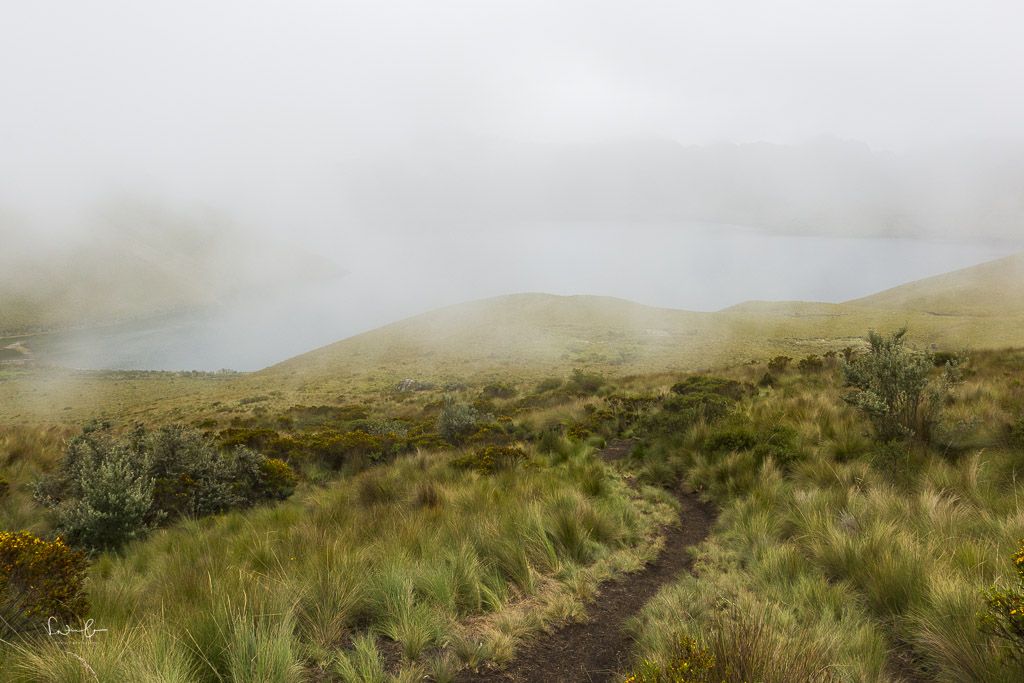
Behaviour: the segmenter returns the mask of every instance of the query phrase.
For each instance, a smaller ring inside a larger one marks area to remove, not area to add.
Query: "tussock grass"
[[[578,616],[581,602],[601,579],[624,567],[636,567],[651,550],[646,541],[672,511],[660,494],[640,499],[588,451],[578,451],[559,464],[535,454],[528,464],[488,475],[451,468],[446,455],[420,455],[403,458],[275,506],[184,522],[127,547],[122,555],[103,555],[92,569],[90,589],[96,626],[110,630],[78,648],[4,647],[9,663],[0,679],[38,669],[46,656],[45,680],[86,680],[90,666],[102,680],[133,680],[140,661],[157,662],[171,672],[165,680],[299,681],[320,670],[345,680],[389,680],[392,675],[422,679],[428,670],[449,674],[457,668],[511,657],[517,642],[552,618]]]
[[[1016,383],[1024,363],[1015,364],[1016,374],[986,371],[995,361],[981,353],[972,378],[951,400],[946,418],[963,423],[968,415],[984,418],[958,437],[973,449],[952,448],[940,438],[931,446],[877,444],[867,425],[843,403],[837,377],[822,374],[811,382],[786,380],[748,400],[739,411],[755,431],[784,423],[795,429],[805,458],[785,473],[772,462],[757,463],[749,451],[706,453],[699,447],[717,427],[700,425],[646,447],[644,467],[656,470],[675,460],[682,463],[689,481],[723,506],[717,531],[699,550],[698,573],[665,591],[636,619],[637,659],[667,658],[681,636],[696,638],[737,676],[721,674],[723,680],[806,680],[891,681],[910,671],[927,681],[1024,681],[1024,668],[977,626],[983,589],[1007,577],[1006,559],[1024,533],[1024,498],[1018,493],[1024,460],[1000,437],[1021,409]],[[781,662],[816,662],[814,669],[784,674]],[[723,625],[723,613],[743,617]]]

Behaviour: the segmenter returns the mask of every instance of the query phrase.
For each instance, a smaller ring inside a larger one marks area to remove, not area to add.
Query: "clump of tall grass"
[[[520,603],[563,614],[625,554],[647,553],[645,541],[664,520],[668,507],[661,499],[641,500],[587,452],[579,451],[560,463],[535,453],[536,466],[502,470],[486,476],[450,466],[451,455],[405,457],[274,506],[185,521],[128,545],[121,556],[105,554],[93,565],[89,585],[96,627],[109,629],[80,651],[47,650],[51,668],[70,671],[84,664],[105,672],[103,680],[134,680],[132,664],[146,658],[158,660],[158,649],[172,641],[173,661],[180,661],[190,680],[302,680],[306,672],[332,672],[345,680],[377,680],[383,660],[389,662],[386,675],[421,676],[428,670],[449,671],[464,658],[507,658],[526,629],[539,627],[536,617],[518,616],[505,631],[491,625],[470,636],[467,623],[489,624],[501,614],[515,614]],[[35,650],[3,648],[12,672],[35,666]],[[121,658],[121,636],[143,627],[153,634],[133,641],[137,657]],[[480,646],[455,646],[460,640]]]

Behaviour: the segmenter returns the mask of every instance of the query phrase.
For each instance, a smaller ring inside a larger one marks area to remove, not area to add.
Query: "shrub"
[[[711,376],[697,375],[686,378],[670,387],[673,393],[681,396],[707,394],[715,394],[735,400],[741,399],[746,392],[745,386],[734,380]]]
[[[928,354],[914,352],[905,346],[906,329],[902,329],[886,337],[873,331],[868,335],[869,352],[843,365],[846,384],[854,389],[844,399],[865,413],[872,422],[879,437],[884,440],[915,435],[924,440],[928,440],[932,428],[938,419],[942,403],[958,379],[955,365],[947,365],[942,381],[936,382],[931,381],[932,359]]]
[[[317,460],[335,470],[352,461],[367,459],[373,461],[381,459],[396,449],[395,435],[374,435],[361,430],[343,432],[333,429],[324,429],[315,432],[302,434],[295,438],[295,448],[303,457]]]
[[[268,458],[244,446],[237,446],[228,453],[219,451],[211,440],[197,431],[171,425],[149,434],[140,426],[118,439],[105,430],[89,430],[70,442],[64,457],[55,471],[38,482],[35,494],[37,500],[54,509],[57,530],[72,544],[95,550],[112,549],[143,535],[156,525],[183,515],[204,516],[254,504],[259,501],[285,498],[295,489],[296,477],[285,462]]]
[[[563,379],[556,377],[551,377],[545,379],[538,383],[536,390],[537,393],[542,393],[555,390],[561,387],[563,383]]]
[[[666,662],[645,660],[639,664],[634,672],[626,676],[624,683],[717,683],[721,679],[715,676],[716,658],[708,649],[698,644],[694,639],[685,636],[678,638]]]
[[[0,531],[0,635],[9,636],[13,633],[24,633],[35,627],[42,628],[49,617],[55,617],[62,625],[71,623],[85,616],[88,606],[84,585],[88,562],[84,553],[72,549],[60,538],[50,542],[26,532]]]
[[[456,446],[476,430],[480,417],[476,409],[450,395],[446,395],[439,415],[437,419],[437,432],[447,441]]]
[[[808,356],[800,360],[798,364],[798,368],[801,373],[808,374],[820,372],[824,369],[825,362],[819,355],[808,355]]]
[[[569,383],[569,388],[581,393],[590,394],[596,393],[605,383],[604,377],[595,373],[589,373],[577,368],[572,371],[572,374]]]
[[[1012,447],[1024,451],[1024,417],[1020,417],[1009,429],[1009,442]]]
[[[785,371],[789,366],[792,361],[792,358],[780,355],[770,359],[767,365],[769,372],[778,374]]]
[[[728,415],[735,406],[735,401],[725,396],[713,393],[693,393],[682,396],[670,398],[664,402],[663,407],[667,411],[685,415],[692,422],[702,419],[708,422],[714,422]]]
[[[526,458],[526,454],[522,448],[517,446],[496,446],[492,445],[475,450],[471,453],[452,460],[454,466],[463,469],[471,469],[484,474],[491,474],[497,471],[510,468]]]
[[[58,532],[74,545],[97,550],[116,548],[133,539],[143,535],[165,515],[154,503],[154,480],[148,471],[148,463],[134,449],[132,444],[97,438],[91,432],[71,441],[57,474],[41,482],[36,492],[37,500],[55,509],[55,524]]]
[[[495,382],[484,386],[481,393],[483,397],[492,399],[496,398],[503,399],[513,398],[517,393],[514,387],[508,384],[499,382]]]
[[[715,453],[735,451],[752,450],[758,443],[758,435],[745,426],[717,431],[709,435],[704,444],[705,450]]]
[[[984,597],[986,610],[980,617],[981,626],[983,630],[995,636],[1006,644],[1012,657],[1024,661],[1024,540],[1020,540],[1020,547],[1011,558],[1016,574],[1015,584],[1006,590],[994,586],[986,592]]]
[[[0,475],[0,501],[9,493],[10,485],[6,478]]]

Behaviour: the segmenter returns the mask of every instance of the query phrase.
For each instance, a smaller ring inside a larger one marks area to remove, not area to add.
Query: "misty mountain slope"
[[[1024,316],[1024,252],[992,262],[914,282],[850,302],[851,305],[922,312],[937,315],[988,316]]]
[[[254,237],[214,215],[173,212],[142,204],[128,203],[110,207],[97,218],[88,236],[50,236],[50,240],[30,240],[32,227],[9,219],[0,225],[5,237],[0,253],[0,336],[109,324],[120,321],[156,317],[172,312],[198,309],[258,295],[290,282],[341,277],[341,270],[328,259],[306,252],[299,246],[274,244],[262,237]]]
[[[1024,345],[1024,310],[1007,292],[1019,291],[1020,256],[913,284],[858,301],[841,304],[805,302],[750,302],[711,314],[650,307],[605,297],[520,294],[462,304],[419,315],[310,352],[267,369],[260,374],[308,380],[324,375],[451,376],[516,368],[519,372],[540,373],[586,365],[620,373],[696,368],[735,363],[779,353],[797,357],[859,343],[869,329],[893,329],[908,325],[913,341],[921,346],[995,348]]]
[[[343,369],[357,371],[369,368],[387,368],[412,373],[443,369],[525,366],[540,368],[569,364],[627,364],[639,354],[661,356],[685,338],[696,338],[697,331],[707,329],[708,314],[649,307],[619,299],[590,296],[557,296],[545,294],[516,294],[466,303],[431,311],[336,343],[289,360],[271,368],[268,372],[297,372],[304,375]]]

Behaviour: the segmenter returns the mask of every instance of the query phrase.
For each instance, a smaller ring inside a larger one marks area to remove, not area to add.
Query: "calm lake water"
[[[862,239],[768,235],[740,228],[713,226],[623,228],[615,226],[540,224],[506,230],[498,241],[492,232],[432,234],[412,239],[375,236],[351,246],[358,259],[344,262],[351,275],[329,286],[298,288],[254,301],[238,301],[220,310],[163,317],[156,320],[45,336],[31,341],[44,360],[82,368],[254,370],[317,347],[438,306],[515,292],[538,292],[616,296],[655,306],[705,311],[717,310],[748,300],[788,300],[845,301],[914,280],[991,260],[1024,249],[1024,244],[993,244],[902,239]]]

